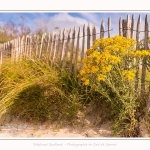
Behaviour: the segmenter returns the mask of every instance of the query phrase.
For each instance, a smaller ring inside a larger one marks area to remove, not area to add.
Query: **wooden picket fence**
[[[83,25],[82,32],[80,26],[77,32],[75,27],[71,30],[68,31],[65,29],[58,34],[54,31],[48,34],[44,33],[40,36],[41,35],[26,35],[0,45],[0,64],[2,64],[5,57],[10,58],[12,62],[16,62],[22,58],[39,59],[44,59],[48,60],[53,67],[59,62],[61,69],[68,69],[70,73],[76,74],[78,69],[79,71],[82,67],[82,61],[86,56],[86,49],[90,48],[91,44],[97,37],[96,36],[98,35],[100,39],[106,37],[106,32],[108,38],[111,37],[111,17],[108,18],[107,30],[104,30],[105,26],[104,25],[104,19],[101,22],[99,33],[96,30],[95,24],[92,25],[92,31],[89,24],[87,26]],[[136,36],[137,45],[136,43],[136,49],[139,49],[140,37],[141,32],[145,33],[144,34],[144,48],[148,50],[148,42],[149,32],[148,25],[149,27],[148,18],[147,14],[145,17],[145,24],[144,31],[141,31],[141,16],[139,15],[137,23],[136,29],[134,29],[135,20],[133,14],[131,20],[129,14],[125,20],[120,17],[119,21],[118,19],[119,25],[119,30],[118,34],[127,38],[134,37],[134,33]],[[146,68],[146,58],[144,58],[142,66],[141,89],[141,95],[144,95],[145,88]],[[137,70],[135,85],[135,90],[139,89],[138,88],[138,72]]]

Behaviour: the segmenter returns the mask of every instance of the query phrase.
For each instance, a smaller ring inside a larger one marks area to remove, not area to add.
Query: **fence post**
[[[136,36],[136,50],[140,49],[140,36],[141,22],[141,16],[139,15],[137,23]],[[135,91],[139,90],[138,89],[139,77],[139,62],[136,61],[137,64],[138,62],[138,66],[136,70],[135,81]]]
[[[5,55],[6,51],[5,53],[5,47],[6,43],[3,43],[3,58],[4,60],[6,53]]]
[[[134,34],[133,29],[134,31],[134,15],[132,15],[131,28],[131,36],[129,37],[133,38]]]
[[[51,63],[52,67],[54,63],[55,65],[56,53],[57,55],[56,42],[56,33],[55,33],[54,37],[53,41],[54,39],[53,46],[53,50],[52,61],[52,65]]]
[[[24,40],[24,36],[22,36],[21,41],[20,54],[20,59],[22,59],[24,48],[24,42],[23,44]]]
[[[40,49],[39,56],[39,60],[41,58],[42,54],[43,45],[43,41],[45,37],[45,35],[47,34],[43,33],[41,41]]]
[[[69,70],[71,75],[72,67],[72,62],[74,50],[74,46],[75,38],[75,31],[76,33],[75,29],[76,31],[75,26],[72,33],[72,41],[71,50],[70,57],[70,61]]]
[[[64,28],[63,32],[62,45],[61,58],[61,63],[62,63],[64,55],[65,48],[66,44],[65,39],[65,30]]]
[[[127,23],[127,20],[125,19],[123,19],[122,22],[123,35],[123,37],[126,37],[126,33],[127,25],[126,27]]]
[[[87,31],[87,49],[91,48],[90,47],[90,24],[88,22]]]
[[[13,62],[14,57],[13,59],[14,55],[14,40],[11,41],[11,47],[12,45],[11,50],[11,62]]]
[[[38,57],[38,55],[39,49],[38,51],[39,43],[39,35],[36,35],[36,49],[35,56]]]
[[[141,85],[141,97],[144,98],[145,90],[145,85],[146,71],[147,63],[146,65],[146,60],[147,60],[145,56],[142,61],[142,70]],[[145,29],[144,36],[145,34],[144,39],[144,49],[147,50],[148,48],[148,32],[149,34],[148,30],[149,32],[148,25],[148,17],[146,14],[145,21]]]
[[[33,40],[32,42],[32,36],[30,34],[29,39],[29,56],[31,60],[33,54],[32,53],[32,44]]]
[[[100,30],[100,38],[104,38],[104,20],[102,20]]]
[[[26,35],[25,47],[24,51],[25,57],[26,59],[28,52],[28,36],[30,35]]]
[[[58,38],[56,52],[57,50],[57,52],[56,56],[57,62],[60,57],[60,47],[61,35],[61,30],[59,34],[58,33]]]
[[[93,40],[92,38],[93,42],[96,40],[96,32],[95,23],[94,21],[92,30],[92,34]]]
[[[109,16],[108,21],[108,38],[110,38],[111,25],[111,18]]]
[[[55,48],[56,38],[56,34],[57,33],[53,32],[53,41],[52,39],[53,43],[52,41],[53,44],[52,44],[51,57],[52,61],[53,61],[53,57],[55,50],[56,46]],[[52,62],[52,63],[53,63],[54,62]]]
[[[74,64],[74,75],[76,75],[77,69],[78,56],[79,50],[79,46],[80,32],[80,28],[79,26],[78,36],[77,37],[77,41],[76,52]]]
[[[84,51],[85,37],[85,24],[83,27],[83,33],[82,46],[81,58],[80,69],[81,70],[83,65],[82,60],[84,59],[85,55]]]
[[[49,60],[49,56],[50,52],[49,54],[49,48],[51,45],[50,46],[51,38],[51,33],[49,33],[48,38],[47,45],[46,52],[48,56],[48,60]]]
[[[131,28],[130,29],[131,26],[131,21],[129,17],[129,15],[127,15],[126,26],[126,38],[130,38],[131,32],[130,34]]]
[[[66,59],[67,61],[66,57],[67,59],[68,50],[68,46],[70,42],[70,38],[71,28],[69,32],[68,31],[68,36],[66,44],[66,48],[65,48],[63,60],[62,64],[62,68],[65,68],[66,64]]]
[[[21,49],[21,40],[19,36],[18,41],[18,58],[20,61]]]
[[[120,17],[119,22],[119,36],[123,36],[123,28],[122,17]]]

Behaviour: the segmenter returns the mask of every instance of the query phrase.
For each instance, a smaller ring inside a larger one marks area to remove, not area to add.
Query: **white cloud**
[[[80,13],[80,15],[90,22],[94,22],[94,21],[98,23],[99,22],[99,18],[98,15],[97,15],[94,13]]]
[[[87,19],[83,19],[78,17],[73,17],[67,13],[60,13],[58,14],[57,14],[49,18],[48,17],[44,19],[42,18],[38,18],[34,20],[35,24],[36,25],[34,26],[39,25],[39,27],[42,27],[47,26],[49,30],[49,32],[52,32],[53,31],[55,27],[60,27],[58,28],[62,30],[65,29],[70,30],[68,29],[73,28],[74,28],[74,25],[78,30],[79,26],[84,26],[82,25],[89,23],[85,20]]]

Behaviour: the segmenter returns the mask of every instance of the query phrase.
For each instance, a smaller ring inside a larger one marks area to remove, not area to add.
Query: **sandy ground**
[[[15,118],[14,118],[10,120],[10,117],[6,117],[5,121],[4,122],[0,124],[0,138],[89,138],[87,137],[92,138],[97,137],[95,138],[106,137],[111,137],[111,124],[110,122],[106,122],[102,124],[98,125],[93,125],[92,118],[86,118],[84,121],[84,126],[80,124],[79,125],[75,125],[74,127],[69,125],[60,127],[57,123],[49,124],[51,123],[46,123],[33,125],[33,124],[26,122],[24,122]]]

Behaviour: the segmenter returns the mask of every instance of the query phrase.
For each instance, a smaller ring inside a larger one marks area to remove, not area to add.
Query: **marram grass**
[[[11,114],[16,116],[16,117],[25,119],[27,121],[37,122],[38,121],[44,121],[51,120],[49,121],[60,120],[66,120],[71,121],[75,116],[80,106],[80,102],[78,102],[78,99],[62,87],[62,83],[61,79],[60,72],[53,69],[46,63],[38,60],[23,60],[16,63],[12,63],[7,61],[1,66],[0,79],[0,118],[7,112],[11,112]]]

